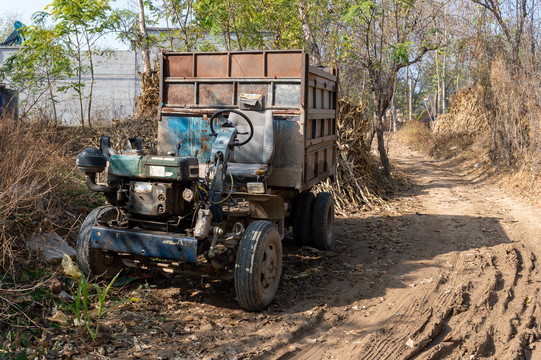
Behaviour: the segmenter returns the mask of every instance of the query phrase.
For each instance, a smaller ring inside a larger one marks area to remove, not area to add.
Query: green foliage
[[[399,63],[407,63],[409,60],[409,50],[410,46],[414,43],[410,42],[405,42],[407,43],[403,43],[391,44],[389,47],[391,55],[391,58],[394,62]]]
[[[212,0],[201,0],[194,3],[194,11],[197,27],[217,37],[221,37],[224,45],[228,50],[237,49],[241,50],[252,49],[282,49],[303,47],[302,30],[298,15],[298,10],[295,4],[288,0],[269,1],[265,0],[254,1],[240,0],[228,0],[224,1]]]
[[[138,14],[135,12],[128,9],[116,9],[111,12],[110,21],[116,25],[116,29],[117,39],[125,44],[129,45],[130,49],[133,50],[140,49],[145,42],[150,46],[158,45],[158,39],[152,36],[148,36],[148,39],[142,39],[138,25]],[[147,26],[157,23],[146,16],[145,21]]]
[[[103,51],[97,47],[96,42],[101,38],[115,29],[118,23],[118,17],[113,14],[109,4],[110,0],[54,0],[45,8],[50,12],[41,14],[44,19],[50,17],[54,23],[53,31],[56,35],[56,40],[69,50],[69,60],[72,65],[76,80],[70,82],[64,89],[70,89],[74,91],[79,100],[81,126],[85,124],[85,111],[84,100],[86,100],[86,120],[90,126],[93,87],[94,83],[94,71],[93,56],[98,55],[103,55]],[[84,74],[89,74],[91,79],[88,91],[85,90],[85,84],[82,78]]]
[[[378,14],[377,5],[373,1],[369,0],[363,0],[358,3],[353,5],[348,9],[346,13],[342,18],[343,22],[350,24],[354,24],[360,21],[367,24],[372,20],[374,16]]]
[[[0,68],[0,78],[9,78],[15,86],[28,95],[21,101],[20,108],[24,110],[20,113],[22,117],[33,112],[35,106],[41,99],[45,98],[54,104],[56,100],[56,91],[64,92],[65,88],[56,86],[59,80],[63,80],[73,75],[73,69],[69,59],[69,49],[57,41],[59,33],[53,29],[48,29],[38,23],[37,25],[26,27],[23,32],[25,40],[19,51],[8,58]]]

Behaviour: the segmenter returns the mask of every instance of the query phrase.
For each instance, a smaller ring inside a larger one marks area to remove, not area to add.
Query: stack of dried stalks
[[[155,69],[148,73],[140,73],[141,78],[142,82],[142,90],[140,94],[136,103],[136,116],[142,116],[151,118],[155,118],[159,103],[159,80],[160,72],[159,65],[155,63]]]
[[[343,99],[339,103],[337,124],[338,128],[338,140],[337,173],[333,182],[329,179],[315,187],[317,191],[327,191],[333,195],[335,202],[335,209],[340,213],[344,214],[359,211],[364,206],[370,207],[377,204],[382,204],[383,200],[379,195],[380,191],[373,165],[373,159],[370,154],[370,150],[366,144],[366,133],[371,122],[364,117],[362,105],[355,105]]]
[[[448,114],[439,115],[435,128],[435,132],[443,135],[460,134],[476,135],[488,130],[488,126],[491,113],[487,107],[490,102],[488,98],[488,94],[485,88],[479,84],[475,86],[465,89],[456,94],[453,100],[453,104]]]

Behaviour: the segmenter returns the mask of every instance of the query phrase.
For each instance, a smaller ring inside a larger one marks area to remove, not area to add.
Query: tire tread
[[[317,196],[313,204],[312,219],[312,228],[311,239],[314,247],[321,250],[329,250],[333,244],[328,244],[327,239],[327,221],[328,213],[334,205],[334,202],[331,194],[327,192],[320,192]]]
[[[260,311],[266,308],[272,300],[274,293],[271,299],[264,299],[258,291],[257,277],[253,275],[256,265],[255,263],[258,249],[261,245],[261,240],[270,235],[273,231],[277,232],[276,227],[271,222],[260,220],[250,224],[247,228],[240,243],[235,270],[235,289],[238,301],[242,308],[249,311]],[[281,265],[277,274],[278,280],[281,274]],[[250,269],[250,271],[245,271],[242,269]]]

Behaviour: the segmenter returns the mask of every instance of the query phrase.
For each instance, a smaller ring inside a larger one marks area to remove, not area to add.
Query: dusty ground
[[[284,279],[274,304],[265,313],[247,313],[238,308],[231,283],[157,274],[154,278],[130,283],[121,292],[121,296],[135,296],[142,301],[128,305],[107,318],[102,329],[103,336],[97,343],[57,346],[59,355],[72,355],[76,358],[227,359],[426,359],[522,359],[539,358],[541,351],[539,314],[541,281],[538,257],[541,253],[541,211],[507,196],[501,191],[480,181],[483,176],[454,165],[429,159],[402,148],[393,151],[394,164],[417,184],[391,201],[389,208],[377,212],[339,218],[336,222],[337,247],[331,252],[321,252],[308,248],[299,248],[286,241]]]

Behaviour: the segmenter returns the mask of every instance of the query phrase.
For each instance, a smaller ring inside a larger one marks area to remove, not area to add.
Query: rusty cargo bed
[[[306,190],[335,173],[337,149],[336,140],[337,135],[336,120],[338,75],[336,69],[322,68],[309,65],[308,56],[303,50],[287,50],[283,51],[261,51],[194,53],[164,52],[160,63],[160,110],[158,140],[158,152],[162,154],[173,151],[186,156],[197,156],[202,164],[207,160],[213,139],[208,136],[210,132],[208,118],[218,109],[239,109],[238,96],[243,93],[263,95],[265,109],[273,111],[276,139],[272,173],[267,183],[270,187],[287,189]]]

